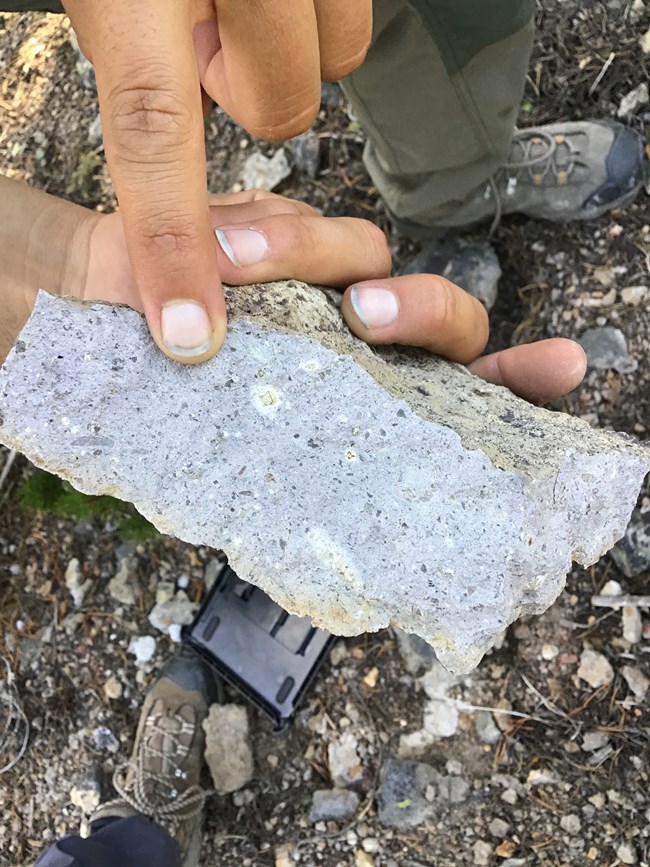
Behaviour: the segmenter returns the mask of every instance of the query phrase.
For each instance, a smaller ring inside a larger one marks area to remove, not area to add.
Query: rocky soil
[[[234,766],[219,769],[238,789],[209,801],[202,864],[250,867],[463,867],[479,865],[566,867],[650,864],[650,714],[650,621],[648,601],[650,495],[644,494],[623,546],[590,570],[573,570],[565,593],[545,616],[514,624],[475,673],[458,681],[445,673],[420,644],[388,631],[338,643],[289,734],[274,736],[267,720],[248,710],[249,734],[238,712],[230,757]],[[175,647],[176,625],[189,616],[214,572],[215,552],[161,538],[136,546],[121,539],[115,519],[73,521],[21,508],[16,492],[31,471],[27,463],[0,450],[0,650],[12,675],[0,671],[0,767],[18,759],[0,775],[0,865],[29,865],[49,840],[78,829],[99,799],[110,794],[110,773],[129,751],[145,687]],[[556,334],[581,339],[588,344],[591,366],[583,386],[561,406],[599,426],[614,427],[647,439],[650,421],[650,215],[647,195],[631,207],[595,222],[564,227],[505,219],[493,240],[503,271],[492,319],[494,347]],[[103,159],[92,75],[78,58],[65,19],[35,15],[0,15],[0,171],[86,205],[108,210],[116,204]],[[650,56],[640,42],[650,26],[650,8],[639,1],[589,3],[549,1],[540,4],[538,34],[520,125],[560,118],[615,117],[624,99],[648,80]],[[335,87],[326,87],[314,131],[279,148],[253,141],[217,111],[206,119],[209,182],[214,191],[232,190],[263,164],[255,154],[273,157],[280,192],[303,198],[327,213],[367,216],[391,232],[380,203],[360,161],[363,136]],[[625,122],[649,132],[650,108],[641,101],[628,114]],[[390,235],[397,267],[403,267],[417,247]],[[173,607],[172,628],[159,606]],[[252,777],[245,754],[252,749]]]

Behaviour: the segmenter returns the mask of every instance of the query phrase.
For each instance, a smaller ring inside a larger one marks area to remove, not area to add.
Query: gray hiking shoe
[[[112,781],[119,798],[99,806],[90,819],[91,824],[109,818],[125,818],[136,815],[142,815],[167,830],[177,841],[181,849],[184,867],[195,867],[200,853],[203,809],[204,802],[209,793],[199,787],[205,744],[202,723],[215,696],[215,683],[211,672],[197,656],[182,650],[166,664],[145,698],[136,735],[132,758],[117,768]]]
[[[587,122],[562,123],[515,131],[509,162],[463,201],[450,206],[431,227],[440,229],[466,227],[491,219],[497,224],[502,214],[521,213],[533,218],[560,221],[596,218],[609,210],[630,203],[650,177],[648,157],[643,137],[630,128],[616,122],[593,121]]]

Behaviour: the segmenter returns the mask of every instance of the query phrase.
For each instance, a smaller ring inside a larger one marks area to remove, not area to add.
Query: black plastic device
[[[324,630],[314,627],[309,618],[289,614],[260,589],[238,578],[224,556],[222,568],[191,625],[183,627],[183,642],[195,650],[229,683],[272,719],[277,732],[283,730],[289,723],[336,638]]]

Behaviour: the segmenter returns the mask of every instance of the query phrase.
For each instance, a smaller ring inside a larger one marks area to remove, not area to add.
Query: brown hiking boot
[[[212,673],[197,656],[187,651],[181,651],[167,663],[145,698],[136,735],[132,758],[117,768],[112,781],[119,798],[100,806],[90,819],[91,824],[106,819],[142,815],[165,829],[180,845],[184,867],[193,867],[197,864],[201,846],[202,817],[204,801],[209,794],[199,786],[204,757],[204,735],[202,725],[216,690]]]
[[[644,139],[632,129],[616,122],[593,121],[587,122],[562,123],[515,131],[509,161],[486,182],[475,190],[462,202],[450,203],[431,227],[433,232],[437,229],[466,227],[491,219],[497,224],[502,214],[521,213],[533,218],[560,221],[596,218],[609,210],[630,203],[650,177],[648,159]],[[408,226],[399,227],[408,234]]]

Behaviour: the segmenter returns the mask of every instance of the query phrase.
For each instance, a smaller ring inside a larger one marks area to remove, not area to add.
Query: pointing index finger
[[[95,4],[93,50],[108,161],[123,215],[126,241],[134,274],[152,335],[164,352],[179,360],[192,363],[205,360],[218,350],[225,335],[225,309],[217,266],[216,249],[210,223],[205,172],[205,154],[200,86],[194,56],[189,5],[175,0],[99,0]]]

